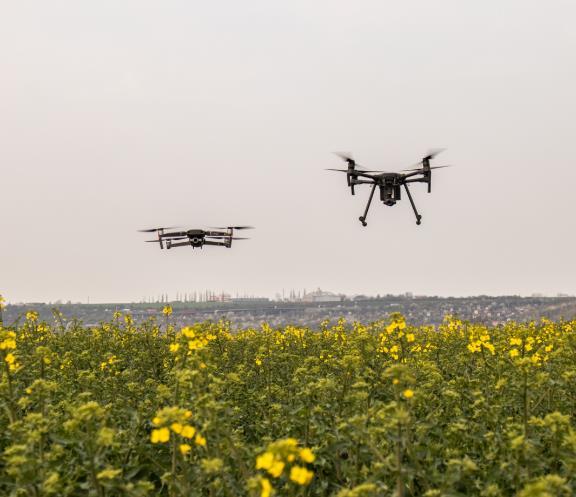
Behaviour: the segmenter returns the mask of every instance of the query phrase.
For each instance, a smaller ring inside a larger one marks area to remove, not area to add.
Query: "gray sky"
[[[231,1],[19,0],[0,3],[0,209],[2,224],[0,251],[0,292],[11,301],[127,301],[160,294],[210,289],[272,296],[283,289],[317,288],[346,293],[417,293],[442,295],[576,293],[575,269],[576,99],[576,3],[572,0],[512,0],[302,1],[279,2],[260,0]],[[365,187],[353,198],[345,187],[345,177],[323,170],[343,165],[331,151],[352,150],[358,162],[369,168],[400,169],[413,165],[430,147],[447,147],[436,162],[458,166],[435,173],[431,196],[421,184],[412,189],[424,223],[417,228],[407,198],[393,208],[374,202],[365,229],[358,222],[369,193]],[[162,224],[196,227],[233,223],[255,225],[251,240],[236,243],[231,250],[214,248],[161,251],[136,229]]]

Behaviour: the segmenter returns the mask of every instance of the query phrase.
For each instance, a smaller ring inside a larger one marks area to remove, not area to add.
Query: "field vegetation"
[[[233,334],[226,323],[201,323],[178,330],[172,326],[169,306],[165,308],[163,320],[134,324],[130,315],[117,314],[95,328],[65,323],[57,313],[53,323],[41,322],[33,311],[18,323],[0,328],[0,496],[240,496],[336,496],[341,497],[398,496],[568,496],[576,494],[576,322],[511,323],[491,328],[448,317],[440,327],[411,327],[399,314],[372,324],[336,322],[315,330],[288,326],[278,330],[265,325]]]

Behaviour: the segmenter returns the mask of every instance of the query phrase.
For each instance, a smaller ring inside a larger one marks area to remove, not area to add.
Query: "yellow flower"
[[[16,342],[14,338],[8,338],[0,342],[0,350],[11,349],[15,349],[16,347]]]
[[[412,333],[408,333],[406,336],[407,342],[410,343],[415,341],[415,335]]]
[[[176,343],[172,344],[170,344],[169,348],[170,352],[174,353],[178,351],[180,347],[180,345]]]
[[[168,317],[169,316],[172,314],[173,310],[171,306],[168,305],[164,307],[162,311],[163,314]]]
[[[290,473],[290,480],[300,485],[308,485],[311,481],[314,475],[314,473],[301,466],[292,466]]]
[[[184,438],[188,438],[189,439],[193,438],[196,432],[195,428],[189,425],[184,425],[182,428],[181,433],[180,433]]]
[[[272,487],[270,482],[267,478],[263,478],[260,480],[261,486],[261,497],[270,497],[272,489]]]
[[[174,422],[176,423],[172,423],[171,427],[172,431],[176,433],[177,434],[181,434],[182,432],[183,427],[180,423]]]
[[[393,385],[398,385],[400,383],[399,379],[395,378],[392,381]]]
[[[261,366],[262,364],[262,363],[261,359],[257,358],[256,360],[255,358],[255,363],[257,366]]]
[[[299,453],[300,459],[306,463],[310,463],[314,462],[315,458],[315,456],[310,448],[302,448]]]
[[[274,461],[268,470],[268,473],[272,476],[276,478],[280,477],[282,475],[285,465],[286,464],[282,461],[278,460],[274,460]]]
[[[168,442],[170,438],[170,432],[168,428],[164,427],[165,428],[156,429],[152,430],[151,435],[151,442],[154,443],[161,443]]]
[[[191,446],[187,444],[180,444],[179,447],[180,452],[184,455],[191,451]]]
[[[5,358],[5,361],[10,365],[14,364],[14,363],[16,359],[13,353],[8,353]]]
[[[206,446],[206,438],[199,434],[197,434],[195,438],[195,444],[203,447]]]
[[[409,399],[413,397],[414,395],[414,391],[410,389],[406,389],[405,391],[404,389],[403,396],[407,399]]]
[[[272,465],[274,461],[274,455],[270,452],[265,452],[265,453],[259,456],[257,456],[256,461],[256,469],[261,469],[268,470]]]
[[[510,338],[509,342],[511,346],[518,345],[518,346],[522,345],[522,340],[521,338],[513,337],[514,338]]]
[[[31,322],[36,322],[38,319],[39,314],[35,311],[28,311],[26,314],[26,320],[30,321]]]
[[[513,349],[511,350],[510,350],[509,354],[511,358],[515,358],[515,357],[519,356],[519,351],[517,349]]]
[[[195,337],[195,333],[193,329],[189,327],[186,327],[181,330],[182,335],[183,335],[188,338],[193,338]]]
[[[157,426],[158,426],[164,423],[160,417],[154,417],[152,421],[153,424]]]

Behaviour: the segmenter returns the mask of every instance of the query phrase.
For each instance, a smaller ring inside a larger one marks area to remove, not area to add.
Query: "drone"
[[[206,245],[221,246],[231,248],[233,240],[244,240],[248,238],[234,237],[234,230],[239,230],[252,229],[252,226],[230,226],[228,227],[217,227],[206,230],[200,229],[189,229],[181,231],[166,231],[178,229],[174,227],[162,227],[139,230],[140,232],[149,233],[157,232],[157,239],[145,241],[151,243],[158,243],[161,249],[169,249],[177,247],[189,246],[193,248],[202,248]]]
[[[429,194],[431,190],[432,169],[442,168],[447,166],[430,166],[430,161],[443,150],[439,149],[431,152],[415,165],[420,167],[404,170],[405,172],[388,172],[358,169],[358,165],[350,155],[337,153],[348,165],[347,169],[327,169],[333,171],[345,172],[348,186],[351,190],[352,195],[355,195],[355,185],[368,184],[372,185],[369,198],[363,215],[358,218],[363,226],[367,226],[366,218],[377,186],[380,191],[380,199],[386,206],[394,206],[401,198],[401,189],[403,185],[416,217],[416,224],[420,226],[422,217],[418,212],[409,188],[408,183],[427,183]]]

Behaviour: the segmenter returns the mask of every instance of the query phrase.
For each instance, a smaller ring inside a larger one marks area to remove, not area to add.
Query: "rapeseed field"
[[[438,327],[412,327],[399,314],[375,323],[324,323],[318,330],[292,326],[275,329],[263,323],[260,328],[233,333],[227,323],[199,323],[179,330],[172,324],[170,307],[166,307],[162,319],[136,324],[130,316],[118,313],[97,327],[65,322],[57,312],[53,324],[39,321],[38,314],[30,312],[16,324],[0,328],[0,496],[252,496],[256,497],[311,496],[363,497],[378,496],[520,496],[568,496],[576,494],[576,321],[515,323],[492,327],[467,323],[450,316]]]

